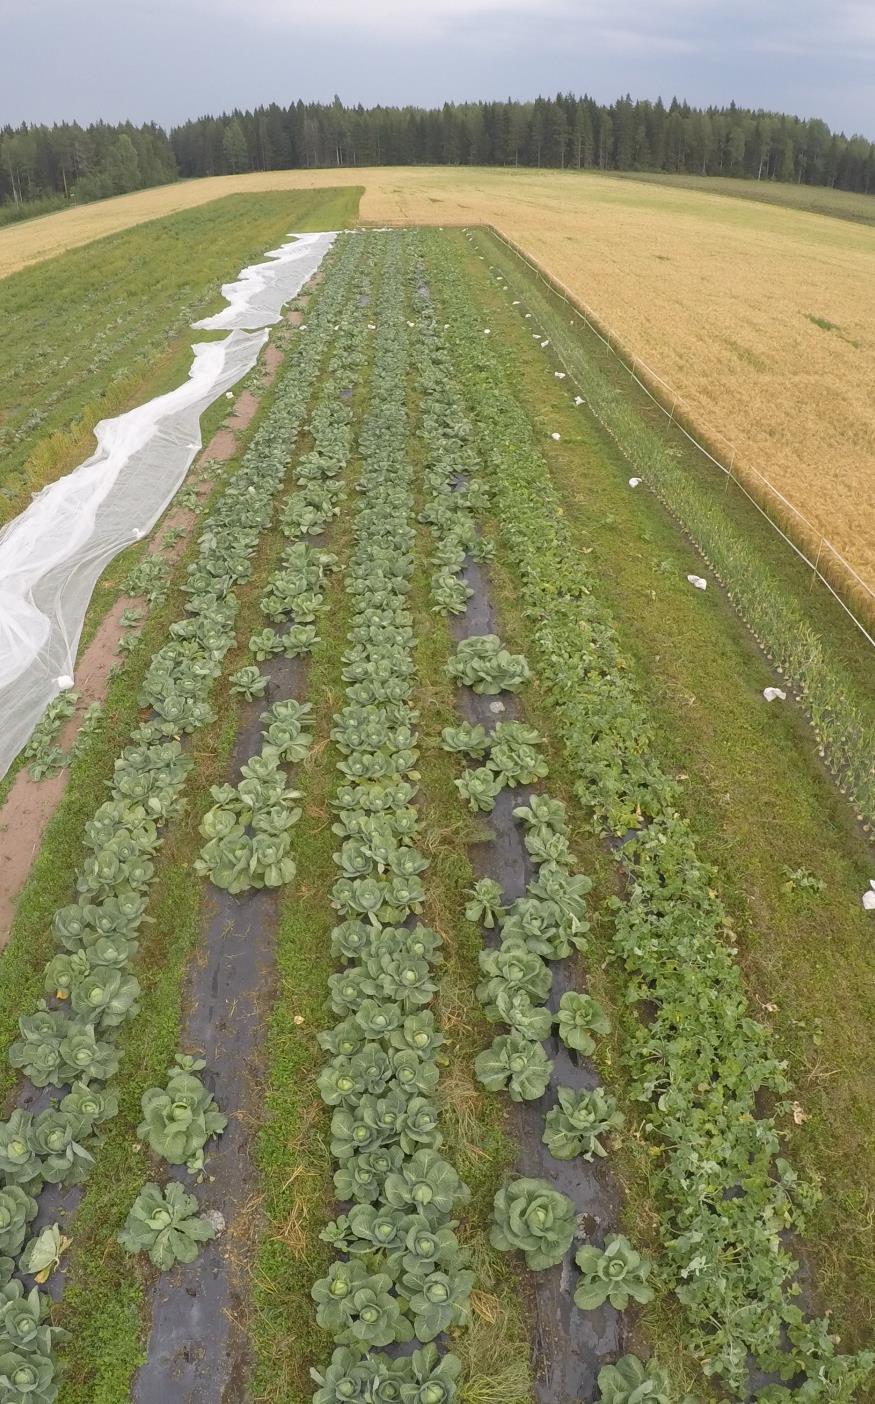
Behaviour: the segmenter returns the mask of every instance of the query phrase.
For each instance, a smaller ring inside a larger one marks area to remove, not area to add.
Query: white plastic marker
[[[540,344],[542,349],[546,348],[550,343],[550,339],[543,339]]]
[[[584,403],[584,399],[580,395],[576,395],[574,399],[574,405],[579,406]]]
[[[786,693],[784,690],[770,686],[764,689],[762,694],[767,703],[776,700],[786,701]]]
[[[635,488],[642,482],[641,478],[637,477],[631,477],[628,481],[630,487]]]
[[[483,329],[483,334],[487,336],[491,335],[491,329],[487,328]]]
[[[563,381],[566,377],[566,373],[559,371],[555,371],[554,374],[555,378]]]
[[[862,900],[862,904],[865,910],[875,910],[875,880],[870,880],[870,888],[863,895]]]
[[[705,578],[694,574],[689,574],[686,578],[694,587],[701,590],[705,590],[707,587],[707,582]]]
[[[560,433],[556,432],[551,433],[551,438],[555,441],[560,441],[561,437]]]
[[[72,678],[83,622],[96,582],[107,565],[135,537],[149,531],[180,487],[201,444],[200,416],[251,370],[268,337],[266,327],[280,320],[283,307],[316,272],[336,233],[303,234],[268,255],[268,262],[242,271],[239,280],[222,288],[230,307],[199,324],[206,329],[230,330],[225,339],[195,344],[188,378],[175,389],[95,426],[96,451],[73,471],[56,480],[36,496],[29,507],[0,530],[0,778],[6,772],[50,702],[61,689],[60,678]]]

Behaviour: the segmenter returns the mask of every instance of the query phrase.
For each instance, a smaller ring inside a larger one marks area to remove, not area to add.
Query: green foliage
[[[646,1107],[642,1133],[655,1158],[651,1175],[670,1278],[685,1308],[686,1340],[707,1372],[721,1376],[732,1395],[745,1389],[749,1356],[765,1371],[814,1379],[837,1358],[834,1344],[820,1337],[809,1349],[787,1334],[787,1314],[795,1311],[795,1262],[786,1231],[802,1231],[811,1193],[779,1155],[778,1120],[789,1085],[768,1030],[751,1016],[737,963],[729,919],[717,895],[717,876],[700,859],[674,779],[664,774],[654,758],[652,726],[627,659],[562,512],[562,504],[536,437],[501,363],[478,334],[469,292],[432,235],[423,237],[429,246],[428,278],[450,327],[445,337],[466,388],[474,440],[484,460],[492,513],[517,584],[519,612],[536,623],[534,641],[541,695],[555,718],[568,780],[600,832],[627,839],[615,851],[629,900],[612,902],[614,953],[628,980],[627,999],[648,1011],[625,1056],[633,1097]],[[819,641],[764,573],[746,542],[718,538],[712,499],[704,504],[682,468],[651,436],[646,446],[647,474],[734,589],[738,606],[788,675],[802,684],[817,730],[849,758],[867,727],[841,697]],[[643,448],[630,429],[635,415],[594,366],[583,368],[587,397],[634,458]],[[581,1105],[560,1105],[548,1115],[548,1144],[561,1154],[579,1154]],[[861,808],[871,766],[864,775],[854,763],[843,773]]]
[[[646,1404],[674,1404],[669,1382],[663,1370],[652,1360],[645,1365],[634,1355],[628,1354],[614,1364],[603,1367],[598,1375],[599,1404]]]
[[[583,1310],[595,1310],[607,1301],[618,1310],[625,1310],[630,1300],[643,1304],[653,1299],[654,1291],[647,1281],[652,1265],[648,1259],[638,1254],[625,1236],[613,1234],[607,1236],[604,1250],[587,1244],[578,1251],[575,1261],[582,1274],[574,1293],[575,1304]]]
[[[268,679],[255,665],[246,665],[230,676],[231,692],[241,696],[247,701],[251,701],[256,698],[263,697],[267,689]]]
[[[292,803],[300,797],[300,792],[286,788],[286,778],[279,764],[277,747],[270,754],[254,757],[241,768],[243,778],[237,786],[226,784],[212,787],[210,793],[215,802],[202,819],[198,830],[208,840],[195,864],[197,872],[209,877],[214,884],[234,894],[256,887],[276,887],[293,880],[297,868],[289,853],[291,841],[290,829],[299,821],[302,811]]]
[[[171,1164],[186,1164],[192,1172],[203,1168],[203,1149],[211,1136],[220,1135],[227,1126],[227,1118],[218,1110],[213,1096],[194,1073],[205,1065],[199,1060],[185,1060],[185,1066],[178,1065],[182,1060],[178,1059],[177,1064],[169,1069],[166,1088],[150,1088],[143,1095],[141,1101],[143,1120],[137,1128],[137,1136],[147,1141],[152,1150]]]
[[[496,695],[502,691],[518,692],[530,678],[528,665],[523,655],[514,655],[505,649],[497,635],[488,635],[467,637],[459,645],[455,654],[448,663],[447,670],[452,679],[471,688],[476,694]]]
[[[566,1196],[555,1190],[546,1181],[532,1178],[522,1178],[511,1182],[496,1193],[493,1206],[494,1220],[490,1235],[493,1246],[503,1252],[523,1251],[528,1268],[541,1271],[560,1262],[571,1245],[577,1230],[576,1216],[573,1204]]]
[[[592,1037],[592,1032],[604,1035],[610,1032],[610,1023],[602,1007],[590,996],[569,990],[561,997],[556,1018],[559,1036],[565,1046],[585,1054],[591,1054],[595,1048],[595,1041]]]
[[[177,1263],[190,1263],[195,1260],[202,1244],[214,1238],[216,1234],[215,1226],[207,1219],[197,1214],[197,1199],[177,1182],[171,1181],[163,1189],[154,1183],[147,1183],[138,1195],[118,1236],[119,1243],[130,1254],[146,1252],[153,1264],[162,1271],[167,1271]]]
[[[465,919],[473,923],[480,923],[488,929],[493,929],[506,912],[502,904],[502,891],[500,885],[495,880],[488,878],[481,878],[467,891],[471,899],[465,907]]]
[[[586,1160],[606,1156],[607,1152],[602,1141],[611,1131],[621,1129],[625,1118],[617,1108],[615,1099],[599,1087],[591,1091],[576,1091],[560,1087],[557,1092],[558,1104],[546,1114],[543,1140],[554,1158],[566,1160],[581,1156]]]
[[[548,1085],[552,1064],[541,1045],[520,1034],[497,1035],[490,1047],[475,1058],[475,1075],[489,1091],[507,1090],[512,1100],[516,1102],[535,1099],[543,1095]]]

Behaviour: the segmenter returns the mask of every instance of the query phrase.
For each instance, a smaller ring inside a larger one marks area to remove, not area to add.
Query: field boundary
[[[824,535],[768,479],[748,464],[743,473],[755,480],[761,495],[747,486],[735,468],[736,447],[718,431],[708,430],[704,440],[698,436],[704,431],[679,393],[623,342],[621,338],[555,275],[494,224],[479,225],[502,243],[578,315],[657,408],[682,432],[689,442],[742,491],[755,508],[825,586],[870,645],[875,646],[875,592]],[[728,466],[719,455],[718,439],[731,451]],[[791,522],[799,530],[799,540],[788,534]],[[832,561],[832,580],[824,573]],[[784,513],[784,526],[776,518]],[[767,504],[778,508],[773,515]]]

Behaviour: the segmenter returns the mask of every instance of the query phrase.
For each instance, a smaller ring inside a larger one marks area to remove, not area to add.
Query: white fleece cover
[[[283,305],[293,298],[319,267],[337,233],[299,234],[266,255],[266,262],[243,269],[238,279],[222,288],[229,307],[194,325],[207,330],[229,330],[224,340],[195,344],[188,379],[174,390],[95,427],[96,450],[85,462],[37,494],[28,508],[0,531],[0,778],[4,775],[56,694],[75,683],[75,660],[85,615],[97,580],[112,558],[152,528],[182,484],[202,444],[199,421],[203,412],[250,371],[269,335],[265,328],[281,319]]]

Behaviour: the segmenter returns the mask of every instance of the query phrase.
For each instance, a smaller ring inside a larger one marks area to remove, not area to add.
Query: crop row
[[[531,790],[549,776],[538,731],[518,720],[497,720],[489,727],[467,723],[443,729],[440,745],[468,764],[455,783],[460,796],[476,812],[492,813],[503,790],[512,790],[517,802],[509,817],[521,829],[524,860],[537,870],[522,894],[508,905],[499,882],[484,876],[470,889],[465,918],[482,926],[486,945],[478,957],[482,978],[475,991],[488,1021],[504,1028],[475,1059],[474,1074],[488,1092],[507,1091],[513,1102],[534,1102],[543,1116],[544,1160],[592,1162],[609,1154],[605,1142],[625,1123],[614,1098],[601,1087],[565,1087],[544,1045],[557,1033],[571,1068],[595,1049],[595,1036],[610,1031],[605,1012],[591,996],[573,988],[554,994],[552,965],[588,949],[587,895],[592,883],[574,869],[567,812],[561,801]],[[434,563],[457,573],[469,599],[475,592],[461,576],[468,564],[493,558],[494,544],[480,533],[478,519],[489,499],[480,477],[482,467],[443,331],[438,326],[428,290],[426,267],[416,264],[415,356],[426,446],[426,505],[420,519],[430,523],[435,543]],[[520,1251],[531,1271],[557,1266],[582,1239],[582,1227],[574,1201],[543,1178],[528,1176],[504,1183],[494,1198],[491,1242],[499,1251]],[[573,1282],[574,1304],[582,1311],[598,1310],[607,1301],[617,1310],[652,1299],[651,1265],[622,1234],[610,1233],[600,1241],[584,1241],[573,1256],[580,1275],[563,1266],[561,1291]],[[483,696],[499,695],[503,700],[479,712],[505,714],[509,695],[524,689],[531,676],[525,658],[502,649],[499,639],[466,632],[446,670],[462,688]],[[598,1369],[599,1399],[618,1404],[643,1396],[668,1401],[671,1388],[657,1361],[628,1356]],[[435,608],[464,614],[468,601],[447,595],[440,575],[431,582]],[[473,577],[487,604],[488,580],[476,569]],[[571,1331],[586,1329],[571,1316]]]
[[[168,823],[182,812],[185,781],[192,764],[180,739],[214,718],[209,692],[234,641],[238,601],[235,588],[249,580],[256,547],[268,524],[324,353],[346,300],[360,251],[352,244],[340,255],[337,273],[320,294],[309,327],[284,371],[272,408],[202,528],[198,552],[182,588],[187,597],[185,616],[170,628],[171,638],[154,656],[139,701],[150,711],[115,764],[109,797],[85,827],[88,853],[77,874],[77,900],[57,912],[52,926],[59,950],[45,971],[46,997],[35,1012],[20,1017],[20,1035],[8,1056],[36,1089],[57,1089],[60,1106],[43,1094],[44,1109],[35,1114],[18,1108],[0,1128],[0,1226],[5,1309],[0,1346],[0,1381],[4,1400],[52,1401],[58,1389],[52,1327],[44,1324],[49,1302],[36,1288],[26,1295],[20,1276],[29,1274],[44,1282],[66,1245],[57,1223],[23,1246],[44,1184],[71,1186],[84,1181],[100,1145],[100,1128],[118,1109],[111,1081],[119,1066],[118,1033],[138,1011],[137,934],[147,915],[149,894]],[[168,1089],[154,1089],[144,1098],[142,1134],[151,1141],[157,1118],[170,1133],[175,1089],[187,1116],[207,1121],[208,1103],[195,1088],[197,1064],[190,1060],[170,1071]]]
[[[428,278],[451,325],[450,344],[465,391],[504,552],[517,573],[519,605],[534,640],[541,686],[552,706],[576,793],[603,833],[626,837],[616,854],[627,885],[626,900],[615,900],[614,948],[628,975],[627,999],[648,1013],[633,1033],[625,1054],[634,1094],[645,1110],[644,1130],[654,1149],[667,1274],[690,1322],[689,1341],[708,1373],[718,1374],[737,1395],[747,1392],[749,1359],[781,1380],[806,1381],[807,1398],[849,1399],[874,1364],[871,1355],[838,1356],[827,1320],[809,1320],[797,1303],[796,1263],[789,1249],[788,1231],[800,1232],[815,1191],[800,1182],[780,1150],[788,1084],[768,1030],[750,1015],[726,914],[715,893],[715,874],[699,861],[690,829],[679,813],[677,787],[659,769],[652,752],[651,729],[610,620],[565,527],[559,500],[529,422],[515,398],[499,353],[477,332],[463,278],[445,245],[428,237]],[[786,1387],[775,1383],[758,1392],[764,1400],[784,1399]]]
[[[331,725],[341,779],[333,797],[339,875],[330,897],[340,919],[330,939],[341,968],[330,980],[331,1007],[341,1021],[319,1039],[330,1059],[319,1077],[320,1093],[331,1110],[331,1142],[336,1194],[347,1210],[322,1232],[341,1257],[313,1287],[319,1325],[331,1333],[336,1345],[329,1365],[315,1373],[318,1404],[344,1399],[399,1398],[411,1404],[444,1404],[454,1398],[459,1362],[452,1353],[441,1354],[434,1341],[450,1326],[466,1320],[472,1278],[455,1235],[452,1211],[468,1193],[453,1168],[441,1155],[436,1091],[441,1036],[429,1006],[436,989],[432,971],[441,958],[439,935],[412,919],[422,910],[427,859],[417,846],[417,714],[412,705],[415,636],[407,599],[414,562],[413,485],[407,450],[407,353],[400,241],[387,236],[383,288],[376,313],[377,339],[371,374],[370,399],[360,436],[361,469],[353,551],[345,582],[352,606],[352,622],[342,660],[347,699]],[[420,1343],[411,1355],[393,1357],[382,1348],[411,1341]]]

